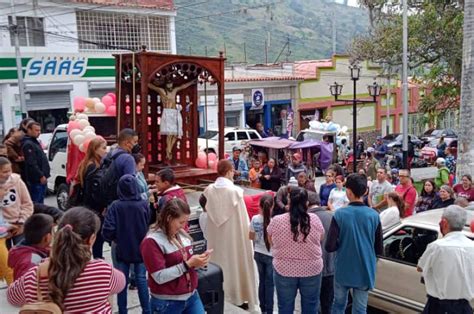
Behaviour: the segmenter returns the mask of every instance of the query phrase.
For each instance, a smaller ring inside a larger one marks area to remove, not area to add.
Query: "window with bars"
[[[19,40],[19,45],[26,47],[45,47],[44,18],[20,16],[16,16],[17,25],[17,29]],[[11,46],[15,46],[14,34],[13,30],[10,30],[10,38]],[[13,20],[12,16],[8,16],[9,25],[13,25]]]
[[[170,43],[169,24],[169,17],[165,16],[151,16],[105,12],[89,11],[76,11],[77,27],[79,40],[79,49],[84,50],[138,50],[142,45],[146,45],[148,50],[167,52],[171,51]]]

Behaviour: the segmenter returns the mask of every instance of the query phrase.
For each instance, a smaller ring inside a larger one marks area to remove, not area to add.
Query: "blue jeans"
[[[47,185],[45,184],[36,183],[34,184],[29,184],[28,189],[33,203],[44,204],[44,199]]]
[[[156,298],[152,296],[150,301],[152,313],[157,314],[163,314],[167,313],[178,314],[205,314],[204,307],[196,289],[192,296],[185,301],[165,300]]]
[[[367,312],[368,294],[368,288],[353,288],[340,285],[335,279],[334,284],[334,301],[332,309],[332,314],[344,314],[347,305],[348,293],[351,288],[352,290],[352,314],[364,314]]]
[[[317,313],[319,306],[321,282],[321,273],[315,276],[305,277],[286,277],[279,274],[274,269],[274,281],[277,293],[279,314],[294,314],[295,300],[298,289],[301,297],[301,314],[312,314]]]
[[[254,257],[257,265],[259,277],[259,281],[258,294],[261,311],[263,313],[273,313],[274,297],[273,269],[272,262],[273,258],[271,256],[255,252]]]
[[[127,313],[127,293],[128,279],[131,265],[134,268],[136,284],[141,307],[142,307],[142,313],[147,314],[151,313],[150,308],[149,298],[149,294],[146,275],[146,271],[145,267],[143,263],[129,264],[124,262],[118,261],[114,261],[114,267],[118,269],[124,273],[126,279],[126,283],[125,287],[117,296],[117,301],[119,309],[119,313]]]

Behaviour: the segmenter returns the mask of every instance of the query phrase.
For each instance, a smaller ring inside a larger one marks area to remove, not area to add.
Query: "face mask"
[[[131,152],[132,154],[136,154],[141,152],[141,146],[139,144],[135,144],[132,148]]]

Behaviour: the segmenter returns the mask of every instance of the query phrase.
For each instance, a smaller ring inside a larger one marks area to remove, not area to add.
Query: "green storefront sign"
[[[115,59],[110,56],[91,56],[79,54],[56,54],[54,55],[37,55],[30,57],[23,57],[21,60],[24,81],[28,83],[59,82],[90,80],[103,80],[104,78],[113,79],[115,76]],[[0,83],[14,83],[18,80],[16,65],[16,61],[14,57],[0,57]]]

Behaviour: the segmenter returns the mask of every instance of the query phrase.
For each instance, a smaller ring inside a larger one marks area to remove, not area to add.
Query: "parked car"
[[[403,142],[403,134],[399,133],[392,133],[394,134],[389,134],[382,138],[383,142],[387,145],[389,153],[390,154],[397,153],[395,152],[401,151]],[[416,147],[414,148],[421,148],[423,145],[423,143],[417,136],[410,134],[409,135],[411,139],[411,143]]]
[[[225,144],[224,153],[231,153],[234,146],[243,147],[247,141],[261,138],[260,134],[254,129],[246,128],[240,128],[226,127],[224,130],[224,140]],[[207,130],[198,137],[198,151],[202,151],[211,153],[218,153],[218,130]]]
[[[453,129],[430,129],[425,132],[420,139],[424,142],[423,143],[431,147],[435,147],[438,143],[441,136],[444,136],[445,140],[445,142],[449,145],[452,141],[457,140],[457,135]]]
[[[369,292],[369,305],[376,308],[392,313],[421,313],[427,300],[425,287],[422,282],[421,273],[417,272],[416,268],[418,260],[424,252],[428,244],[443,236],[438,229],[443,209],[437,209],[417,214],[404,219],[398,224],[385,231],[383,237],[383,255],[378,256],[375,288]],[[470,239],[474,241],[474,233],[470,232],[469,224],[474,218],[474,212],[467,210],[468,216],[467,223],[462,232]],[[474,306],[474,299],[470,304]]]

